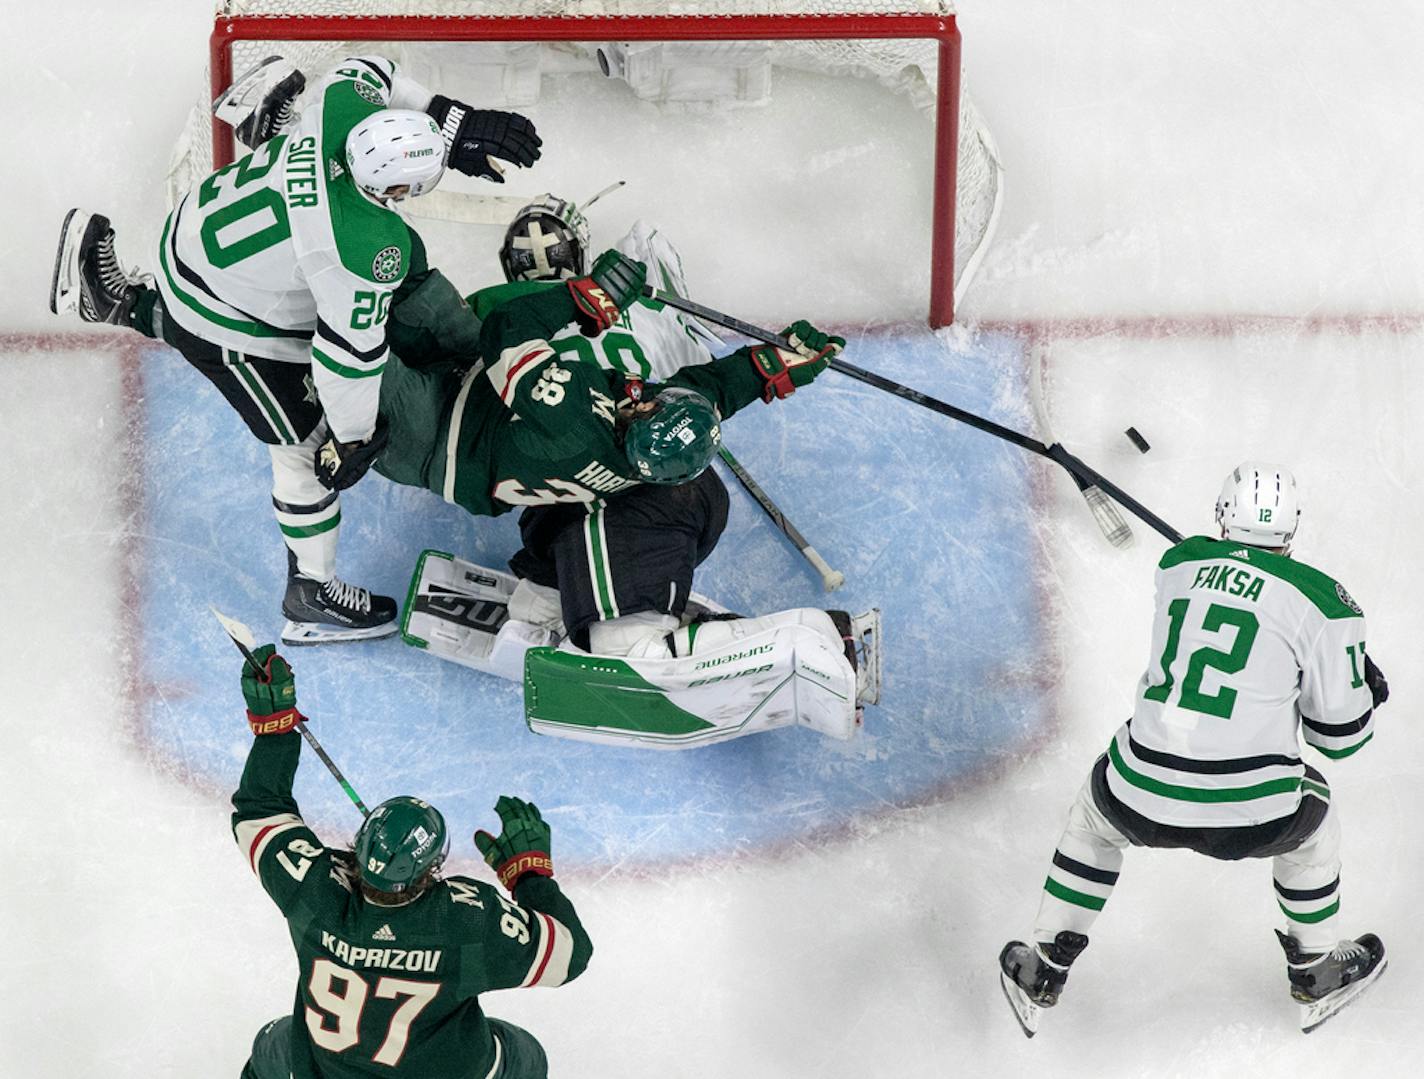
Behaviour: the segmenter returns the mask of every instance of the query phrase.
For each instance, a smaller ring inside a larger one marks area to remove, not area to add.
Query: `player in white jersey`
[[[500,182],[495,156],[525,166],[538,159],[540,141],[528,119],[513,113],[479,110],[427,91],[381,57],[350,57],[307,92],[299,118],[236,162],[208,176],[180,200],[162,229],[156,286],[119,266],[108,218],[73,209],[64,222],[52,285],[51,310],[76,312],[86,321],[126,325],[175,347],[218,387],[272,454],[274,510],[288,551],[289,579],[282,609],[289,620],[282,639],[294,643],[383,636],[397,631],[395,601],[341,581],[334,575],[340,491],[356,482],[380,453],[386,436],[376,413],[382,373],[387,361],[387,315],[427,276],[423,245],[389,204],[433,190],[447,167]]]
[[[1384,946],[1374,934],[1340,941],[1337,929],[1340,872],[1338,815],[1323,775],[1301,759],[1300,739],[1332,759],[1350,756],[1372,739],[1374,710],[1388,698],[1387,682],[1367,654],[1363,611],[1340,583],[1289,556],[1299,514],[1296,484],[1288,470],[1247,462],[1228,475],[1216,506],[1222,538],[1192,537],[1170,549],[1159,562],[1151,663],[1138,685],[1133,716],[1115,735],[1078,795],[1051,863],[1030,945],[1011,940],[1000,956],[1002,986],[1026,1034],[1033,1036],[1043,1008],[1056,1005],[1072,963],[1088,944],[1088,932],[1117,882],[1124,852],[1130,845],[1190,849],[1217,859],[1271,858],[1291,995],[1301,1006],[1302,1029],[1311,1031],[1370,985],[1385,967]]]

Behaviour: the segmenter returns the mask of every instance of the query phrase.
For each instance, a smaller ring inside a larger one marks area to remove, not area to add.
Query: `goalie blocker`
[[[555,615],[541,624],[528,620],[541,605],[527,581],[436,551],[423,552],[413,577],[402,626],[405,641],[443,658],[506,678],[523,680],[526,722],[537,733],[611,744],[670,749],[709,744],[783,726],[802,725],[843,740],[859,728],[863,705],[878,703],[880,676],[880,614],[876,609],[855,617],[805,608],[749,619],[731,618],[714,602],[694,595],[678,629],[669,635],[668,657],[596,655],[565,642]],[[545,597],[545,609],[558,611]]]

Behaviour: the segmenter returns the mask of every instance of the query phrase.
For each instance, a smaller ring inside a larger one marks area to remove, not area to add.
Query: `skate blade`
[[[396,635],[400,630],[400,623],[397,619],[377,626],[355,629],[335,626],[325,623],[287,621],[281,633],[281,641],[287,645],[302,646],[381,639]]]
[[[260,60],[235,78],[231,85],[213,100],[212,109],[214,116],[234,127],[249,113],[259,105],[267,90],[296,69],[279,55],[273,55]]]
[[[80,300],[80,287],[78,277],[78,249],[91,215],[83,213],[76,207],[68,211],[62,226],[53,269],[50,294],[50,311],[56,315],[77,312]]]
[[[1362,995],[1386,969],[1388,962],[1387,957],[1365,978],[1347,986],[1321,1001],[1300,1005],[1300,1016],[1302,1033],[1309,1033],[1317,1029],[1341,1010]]]
[[[1000,976],[1001,988],[1025,1036],[1031,1039],[1037,1033],[1043,1009],[1032,1002],[1013,980],[1001,971]]]

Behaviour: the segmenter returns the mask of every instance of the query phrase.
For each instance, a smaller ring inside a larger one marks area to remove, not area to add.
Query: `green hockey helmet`
[[[354,848],[361,881],[372,891],[399,896],[414,887],[418,895],[420,887],[444,861],[449,849],[449,836],[444,820],[439,811],[421,799],[399,795],[382,803],[372,811],[356,834]]]
[[[695,478],[706,469],[720,444],[720,429],[718,413],[708,399],[695,391],[681,388],[665,388],[652,397],[653,410],[634,417],[627,429],[624,443],[626,456],[638,475],[644,482],[662,484],[679,484]]]

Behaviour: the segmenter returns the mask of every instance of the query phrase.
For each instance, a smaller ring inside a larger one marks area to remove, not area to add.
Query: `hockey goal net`
[[[774,94],[774,68],[874,81],[902,96],[933,121],[932,182],[929,193],[929,321],[932,326],[947,325],[992,236],[1002,198],[1002,173],[992,138],[968,95],[961,92],[959,32],[948,0],[219,0],[210,45],[208,90],[194,108],[174,155],[169,187],[174,198],[208,171],[233,160],[232,131],[211,115],[209,104],[240,74],[267,56],[281,55],[314,77],[353,51],[388,54],[430,89],[486,107],[529,108],[538,102],[542,77],[579,71],[620,75],[638,98],[665,106],[695,109],[713,100],[734,105],[764,105]]]

